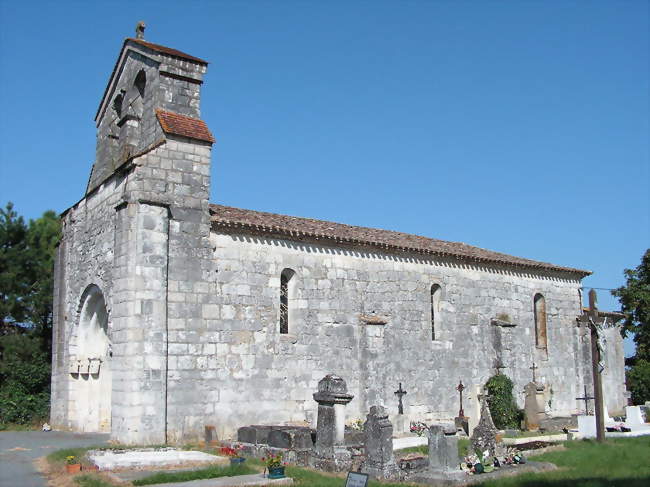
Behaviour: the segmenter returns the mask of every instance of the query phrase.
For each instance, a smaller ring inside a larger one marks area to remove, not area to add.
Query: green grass
[[[85,474],[75,477],[74,481],[81,487],[114,487],[113,484],[108,483],[100,478],[94,475]]]
[[[144,478],[133,481],[133,486],[142,486],[163,483],[182,482],[205,479],[243,475],[257,473],[256,469],[250,467],[245,464],[241,464],[236,466],[213,466],[201,469],[182,472],[160,472]]]
[[[650,485],[650,437],[612,439],[602,444],[588,440],[568,442],[564,443],[566,450],[545,453],[534,457],[533,461],[541,461],[554,463],[560,468],[556,471],[534,474],[524,474],[509,478],[503,478],[486,482],[482,486],[488,487],[643,487]]]

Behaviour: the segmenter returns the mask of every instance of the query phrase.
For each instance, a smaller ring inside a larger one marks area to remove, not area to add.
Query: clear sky
[[[33,218],[47,209],[63,211],[82,197],[94,156],[95,130],[93,118],[124,38],[132,36],[138,19],[147,22],[146,39],[208,60],[210,64],[202,91],[202,115],[218,140],[213,150],[212,201],[221,204],[395,230],[466,243],[510,254],[595,271],[583,281],[586,287],[614,288],[624,283],[622,269],[637,266],[650,241],[648,1],[279,1],[16,1],[0,0],[0,205],[12,200],[20,214]],[[618,304],[601,289],[598,299],[601,309],[616,309]]]

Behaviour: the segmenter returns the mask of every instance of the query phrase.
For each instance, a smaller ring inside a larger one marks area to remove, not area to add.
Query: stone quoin
[[[395,232],[210,204],[211,153],[215,139],[200,114],[200,95],[209,63],[199,58],[146,40],[142,23],[135,36],[124,41],[96,114],[97,135],[96,156],[83,198],[62,214],[62,234],[55,265],[54,320],[51,422],[55,426],[74,430],[110,432],[112,439],[125,444],[177,443],[204,438],[206,424],[214,427],[215,438],[234,437],[238,428],[246,425],[291,423],[316,426],[318,404],[312,397],[320,379],[329,374],[344,377],[351,400],[345,407],[345,421],[364,419],[372,405],[385,405],[389,421],[454,422],[458,409],[456,384],[460,375],[466,387],[464,412],[472,425],[481,414],[475,393],[494,372],[495,362],[521,392],[530,379],[529,364],[537,364],[536,377],[553,395],[547,414],[565,417],[582,409],[575,397],[592,388],[589,334],[575,319],[582,312],[581,281],[590,272],[502,254],[463,244]],[[623,350],[620,335],[613,327],[605,349],[606,375],[603,380],[607,407],[613,412],[625,407]],[[408,385],[399,421],[395,383]],[[524,395],[518,391],[517,400],[523,408]]]

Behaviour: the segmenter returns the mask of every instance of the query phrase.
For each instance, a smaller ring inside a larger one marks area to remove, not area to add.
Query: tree
[[[24,321],[26,314],[26,304],[24,299],[29,293],[29,284],[25,278],[29,264],[26,249],[26,242],[27,228],[22,217],[18,216],[13,209],[13,205],[9,202],[4,209],[0,209],[0,334],[5,334]]]
[[[506,375],[498,374],[491,377],[487,382],[485,386],[488,393],[488,406],[494,423],[497,429],[515,428],[516,429],[520,428],[521,421],[523,417],[523,412],[517,406],[512,391],[514,384]]]
[[[23,423],[46,417],[49,403],[53,290],[53,268],[55,251],[60,232],[59,219],[53,211],[47,211],[37,220],[30,220],[29,225],[13,210],[13,205],[9,202],[4,209],[0,209],[0,422]]]
[[[634,341],[636,345],[635,359],[650,361],[650,249],[648,249],[642,257],[640,265],[634,269],[625,269],[626,285],[612,291],[613,295],[619,298],[621,305],[621,311],[626,315],[622,331],[624,336],[630,333],[634,333]]]

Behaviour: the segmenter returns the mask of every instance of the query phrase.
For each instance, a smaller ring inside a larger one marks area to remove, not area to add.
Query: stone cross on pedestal
[[[584,387],[584,396],[582,397],[577,397],[576,400],[584,401],[585,403],[585,415],[589,415],[588,402],[589,400],[593,400],[595,398],[587,395],[587,388],[585,384]]]
[[[136,39],[144,39],[144,33],[146,25],[143,21],[139,21],[136,26]]]
[[[528,368],[531,370],[532,370],[532,382],[535,383],[536,383],[536,369],[539,369],[533,361],[532,367]]]
[[[403,409],[403,402],[402,397],[408,393],[404,390],[402,390],[402,385],[400,381],[399,385],[398,390],[393,393],[398,396],[399,401],[398,406],[398,414],[402,415],[404,414]]]
[[[313,394],[314,400],[318,403],[317,420],[317,428],[315,450],[322,455],[332,454],[334,445],[340,445],[344,443],[344,436],[345,420],[344,407],[352,400],[354,396],[347,393],[347,386],[345,382],[342,378],[332,374],[329,374],[318,382],[318,392]]]

